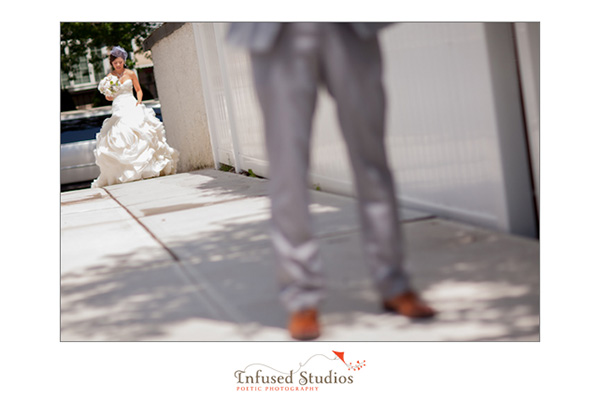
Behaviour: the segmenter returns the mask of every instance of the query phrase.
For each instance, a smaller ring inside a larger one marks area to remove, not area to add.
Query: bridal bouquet
[[[113,97],[117,93],[119,89],[121,84],[118,78],[111,74],[101,80],[98,89],[102,94],[106,96]]]

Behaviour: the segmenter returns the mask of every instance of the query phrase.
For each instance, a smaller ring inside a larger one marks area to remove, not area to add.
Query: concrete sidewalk
[[[61,194],[61,340],[69,341],[290,341],[286,329],[287,315],[277,298],[273,255],[268,234],[269,203],[266,193],[267,181],[214,170],[203,170],[97,189],[85,189]],[[314,191],[312,209],[327,279],[327,297],[322,309],[323,341],[471,341],[478,340],[539,341],[539,241],[497,233],[403,209],[404,229],[407,241],[408,267],[415,285],[440,313],[433,321],[416,323],[381,311],[378,298],[364,264],[354,199]]]

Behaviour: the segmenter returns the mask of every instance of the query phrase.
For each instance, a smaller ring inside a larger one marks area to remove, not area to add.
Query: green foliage
[[[148,37],[153,30],[158,26],[154,23],[107,23],[67,22],[61,24],[61,70],[68,74],[73,70],[73,66],[78,64],[80,57],[86,57],[88,49],[95,48],[100,48],[104,46],[120,46],[130,53],[134,51],[131,42],[133,39],[139,49],[141,49],[143,40]],[[92,53],[91,63],[97,62],[100,57]],[[133,67],[133,60],[127,60],[127,68]],[[66,48],[69,49],[67,54]]]
[[[227,164],[221,163],[220,166],[219,170],[224,172],[228,172],[235,173],[235,167],[232,166]],[[262,177],[255,174],[252,169],[248,169],[247,171],[240,171],[239,174],[246,176],[252,177],[254,178],[263,179]]]
[[[231,172],[235,170],[235,168],[233,166],[221,163],[219,170],[225,172]]]

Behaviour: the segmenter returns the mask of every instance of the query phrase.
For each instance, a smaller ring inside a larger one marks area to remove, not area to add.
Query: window
[[[77,84],[91,83],[90,70],[87,58],[81,57],[79,62],[80,63],[74,66],[74,82],[77,86]]]
[[[95,49],[91,51],[92,59],[97,59],[93,63],[94,82],[99,82],[107,73],[104,67],[104,58],[107,58],[103,54],[101,49]]]
[[[107,73],[104,66],[104,59],[107,57],[102,53],[102,49],[93,49],[88,52],[88,57],[81,57],[78,64],[73,67],[73,72],[71,78],[61,71],[61,87],[64,88],[75,85],[82,85],[96,83],[100,81]]]
[[[71,85],[70,80],[67,74],[61,71],[61,89],[63,89]]]

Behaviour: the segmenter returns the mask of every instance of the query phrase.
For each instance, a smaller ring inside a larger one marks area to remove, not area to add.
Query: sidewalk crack
[[[160,246],[172,257],[174,261],[179,262],[180,260],[178,256],[163,242],[144,224],[126,207],[109,191],[105,188],[101,188],[121,207],[141,226]]]
[[[101,188],[121,207],[150,235],[173,259],[178,267],[177,270],[185,279],[193,285],[195,289],[195,293],[200,301],[207,307],[216,319],[224,317],[235,322],[241,330],[242,334],[247,336],[247,332],[244,329],[245,318],[231,307],[225,305],[224,299],[213,289],[209,286],[203,283],[202,279],[198,279],[199,271],[193,272],[192,268],[183,260],[181,259],[163,242],[137,217],[114,196],[106,188]]]

